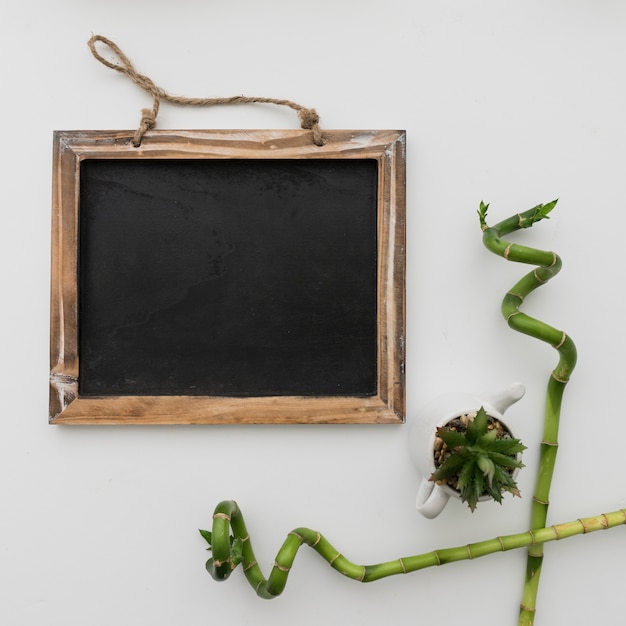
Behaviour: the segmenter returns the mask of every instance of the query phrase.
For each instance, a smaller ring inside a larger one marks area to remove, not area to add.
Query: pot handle
[[[424,478],[422,478],[418,492],[416,502],[416,508],[423,516],[429,519],[433,519],[439,515],[446,505],[451,496],[433,482]]]

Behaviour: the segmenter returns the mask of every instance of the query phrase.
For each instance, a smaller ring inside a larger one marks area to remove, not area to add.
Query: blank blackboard
[[[377,388],[377,162],[371,159],[323,160],[88,160],[81,165],[79,287],[80,393],[84,395],[158,395],[257,396],[375,395]]]
[[[51,423],[238,423],[367,422],[401,423],[404,419],[404,135],[402,131],[332,131],[325,146],[314,146],[307,131],[157,131],[147,134],[140,149],[133,148],[127,131],[60,131],[55,134],[53,186],[50,413]]]

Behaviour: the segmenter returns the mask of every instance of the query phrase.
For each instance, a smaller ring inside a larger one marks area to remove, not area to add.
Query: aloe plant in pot
[[[517,496],[521,495],[515,480],[515,470],[523,467],[520,457],[521,452],[526,448],[519,439],[514,438],[506,426],[496,418],[487,415],[483,406],[474,414],[464,414],[442,426],[437,428],[434,446],[434,453],[436,470],[431,474],[430,479],[440,485],[445,484],[459,492],[461,500],[466,503],[473,513],[480,498],[487,496],[501,504],[504,491]]]
[[[433,399],[419,410],[412,421],[409,433],[408,446],[410,455],[417,472],[421,477],[416,500],[416,509],[425,517],[431,519],[439,515],[451,497],[467,502],[471,510],[475,509],[477,502],[492,499],[500,502],[503,490],[517,493],[514,478],[521,464],[520,454],[523,447],[513,434],[514,429],[504,415],[508,408],[524,396],[525,388],[519,383],[514,383],[497,392],[475,395],[467,393],[447,393]],[[485,455],[476,454],[491,442],[493,451],[504,454],[505,458],[496,456],[499,466],[495,483],[496,473],[495,464],[493,470]],[[510,448],[508,443],[494,443],[490,440],[513,439],[516,446]],[[507,481],[508,489],[500,488],[503,481]],[[476,462],[480,459],[484,469],[480,469]],[[514,480],[512,485],[503,474]],[[481,418],[475,421],[482,408]],[[458,482],[463,472],[460,488]],[[492,494],[485,488],[490,487]]]

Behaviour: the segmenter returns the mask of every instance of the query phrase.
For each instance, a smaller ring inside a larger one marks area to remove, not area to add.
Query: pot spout
[[[502,414],[513,404],[522,398],[525,393],[525,387],[520,383],[514,383],[505,389],[493,394],[486,394],[484,397],[485,404],[494,409],[498,413]]]

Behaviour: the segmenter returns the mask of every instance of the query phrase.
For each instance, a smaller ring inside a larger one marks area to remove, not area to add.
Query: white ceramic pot
[[[433,448],[437,427],[443,426],[453,419],[467,413],[476,412],[483,406],[488,415],[498,420],[512,433],[513,431],[503,418],[503,413],[513,404],[523,397],[526,388],[520,383],[514,383],[504,390],[494,394],[474,395],[466,393],[451,393],[440,396],[421,409],[415,417],[409,431],[409,449],[412,460],[421,477],[416,503],[417,510],[426,518],[433,518],[440,514],[446,505],[450,497],[460,498],[460,493],[446,485],[438,485],[428,479],[435,470]],[[490,496],[484,496],[479,500],[487,500]]]

